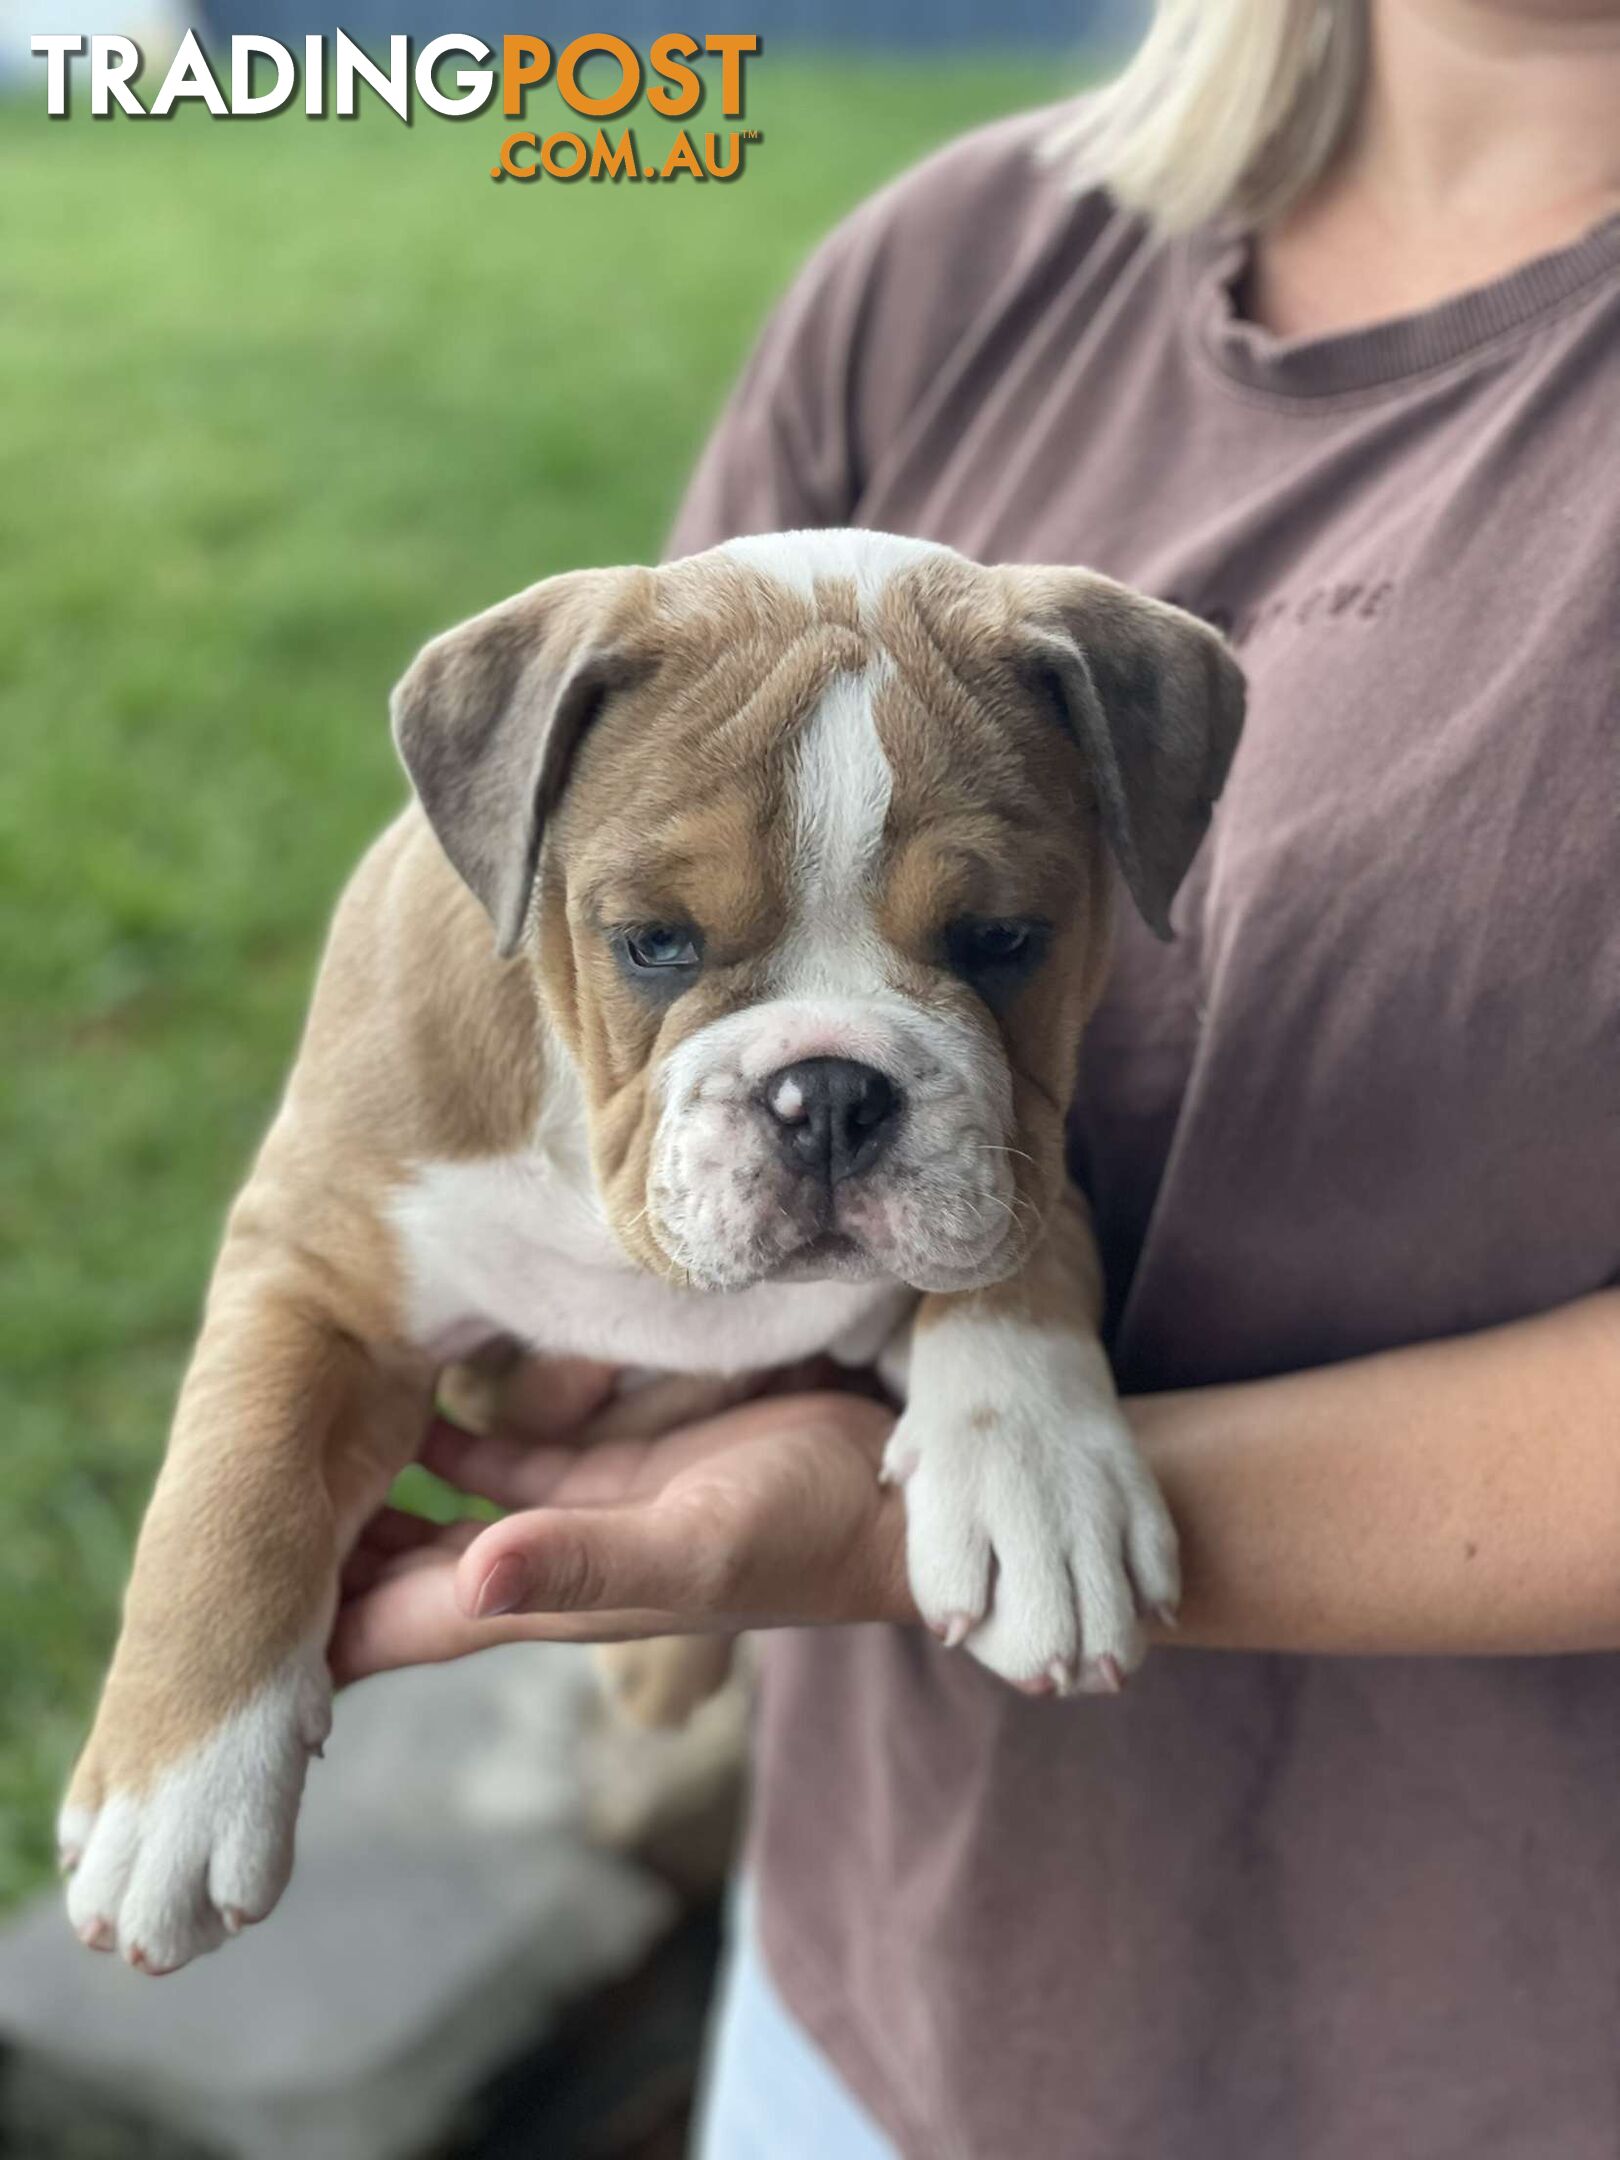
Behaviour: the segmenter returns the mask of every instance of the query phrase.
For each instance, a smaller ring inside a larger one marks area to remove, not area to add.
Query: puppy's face
[[[944,550],[852,533],[744,543],[653,572],[585,573],[595,589],[558,579],[444,640],[471,668],[424,656],[396,708],[403,749],[441,837],[516,949],[528,950],[583,1081],[599,1193],[622,1242],[643,1265],[708,1290],[835,1275],[895,1278],[929,1291],[977,1286],[1015,1270],[1038,1231],[1062,1170],[1062,1126],[1080,1030],[1106,959],[1108,882],[1104,838],[1119,815],[1123,768],[1110,749],[1101,677],[1059,622],[1047,584],[1085,574],[985,571]],[[1089,598],[1117,611],[1122,681],[1150,664],[1154,636],[1194,641],[1192,702],[1216,709],[1231,680],[1214,638],[1188,620],[1088,578]],[[492,757],[505,765],[506,835],[466,832],[466,801]],[[539,861],[501,893],[491,867],[502,851],[539,846],[518,811],[550,816]],[[470,710],[509,715],[529,702],[548,708],[528,726],[467,718]],[[461,748],[444,764],[446,704],[460,707]],[[1207,741],[1193,761],[1207,807],[1211,753]],[[539,753],[524,767],[500,736]]]

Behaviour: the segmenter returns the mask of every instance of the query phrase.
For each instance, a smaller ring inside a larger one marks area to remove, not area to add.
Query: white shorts
[[[767,1973],[758,1942],[751,1900],[744,1892],[734,1903],[730,1943],[711,2040],[705,2095],[693,2150],[695,2160],[899,2160],[895,2148],[874,2124],[782,2002]]]

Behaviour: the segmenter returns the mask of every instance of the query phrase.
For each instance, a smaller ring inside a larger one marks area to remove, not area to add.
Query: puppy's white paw
[[[982,1664],[1029,1693],[1116,1692],[1145,1654],[1139,1615],[1173,1611],[1180,1595],[1176,1540],[1167,1510],[1118,1408],[1109,1401],[1081,1398],[1060,1406],[1023,1400],[1016,1386],[1001,1403],[962,1401],[947,1411],[916,1401],[893,1434],[884,1462],[885,1479],[905,1486],[910,1584],[921,1615],[949,1647],[963,1643]]]
[[[92,1737],[57,1826],[70,1923],[89,1948],[120,1952],[131,1965],[154,1976],[172,1972],[270,1913],[290,1878],[297,1811],[310,1755],[321,1747],[331,1722],[331,1688],[323,1655],[308,1652],[291,1660],[273,1680],[206,1739],[144,1779]]]

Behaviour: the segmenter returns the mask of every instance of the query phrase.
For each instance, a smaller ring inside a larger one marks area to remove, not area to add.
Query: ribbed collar
[[[1249,237],[1211,228],[1184,241],[1189,329],[1219,371],[1248,389],[1284,398],[1315,398],[1370,391],[1456,361],[1507,332],[1533,321],[1620,270],[1620,215],[1605,219],[1571,246],[1531,260],[1500,279],[1418,312],[1322,337],[1279,337],[1238,315],[1236,295],[1249,261]]]

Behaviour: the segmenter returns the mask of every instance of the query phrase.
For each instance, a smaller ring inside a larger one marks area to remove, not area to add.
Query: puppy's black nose
[[[841,1058],[819,1057],[784,1067],[767,1080],[763,1099],[775,1123],[781,1152],[789,1165],[815,1176],[831,1185],[869,1169],[884,1152],[897,1131],[902,1098],[884,1074],[867,1065]]]

